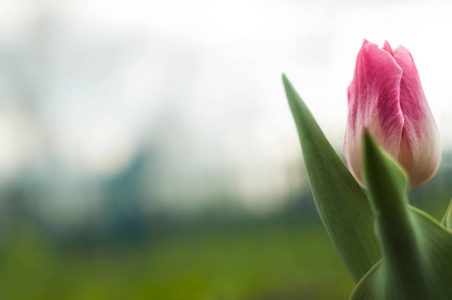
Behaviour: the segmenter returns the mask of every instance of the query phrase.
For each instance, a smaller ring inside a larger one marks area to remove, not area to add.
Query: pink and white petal
[[[389,53],[391,56],[395,56],[394,55],[393,51],[388,41],[385,41],[383,46],[382,49]]]
[[[411,187],[419,185],[429,180],[437,172],[441,158],[441,142],[438,129],[423,91],[418,72],[411,55],[407,49],[400,45],[394,52],[394,58],[403,71],[400,87],[400,105],[405,120],[403,134],[411,152],[412,158],[411,165],[407,163],[403,166],[410,172],[411,183]],[[401,152],[399,157],[405,155]]]
[[[358,55],[354,77],[348,89],[348,99],[349,111],[344,146],[344,151],[348,165],[358,182],[362,185],[361,177],[363,129],[367,128],[376,141],[391,155],[397,159],[400,145],[404,121],[399,102],[400,86],[402,75],[402,70],[391,55],[385,50],[379,49],[378,46],[365,40]]]

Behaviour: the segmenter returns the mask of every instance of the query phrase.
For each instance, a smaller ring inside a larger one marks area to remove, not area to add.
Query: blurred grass
[[[285,214],[271,217],[235,219],[200,218],[186,223],[156,220],[155,225],[141,240],[117,240],[106,237],[96,237],[93,244],[68,235],[70,243],[60,242],[43,229],[24,222],[12,222],[7,230],[3,230],[0,241],[0,299],[101,299],[222,300],[347,299],[353,287],[352,280],[312,207],[298,207]],[[415,199],[415,204],[440,220],[448,204],[446,196],[436,201],[420,201]]]
[[[85,251],[74,250],[56,251],[49,241],[26,226],[22,226],[3,242],[0,269],[2,299],[181,299],[346,299],[353,287],[352,281],[324,230],[317,224],[304,224],[280,219],[237,226],[224,226],[203,224],[194,230],[179,230],[148,241],[145,245],[128,249],[101,246]]]

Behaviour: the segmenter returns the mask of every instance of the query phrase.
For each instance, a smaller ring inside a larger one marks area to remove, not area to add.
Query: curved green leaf
[[[326,228],[338,251],[349,271],[354,281],[358,282],[380,258],[379,246],[373,230],[374,219],[371,210],[369,201],[360,187],[329,143],[310,112],[287,78],[283,74],[283,80],[289,104],[295,121],[310,182],[317,209]]]
[[[452,204],[452,200],[451,200],[447,209],[442,219],[441,220],[441,224],[445,226],[446,226],[447,220],[451,212]]]
[[[441,224],[445,226],[450,230],[452,229],[452,200],[451,200],[445,214],[444,215],[442,219]]]
[[[364,299],[368,300],[387,299],[452,299],[452,234],[435,220],[423,212],[408,205],[408,180],[405,173],[395,161],[380,149],[370,136],[366,132],[363,153],[364,181],[369,192],[376,218],[376,230],[382,251],[382,261],[373,268],[359,283],[351,295],[351,299]]]

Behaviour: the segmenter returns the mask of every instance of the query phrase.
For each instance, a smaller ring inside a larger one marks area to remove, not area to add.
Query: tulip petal
[[[389,53],[393,58],[394,56],[394,54],[392,49],[388,41],[385,41],[383,46],[382,49]]]
[[[358,182],[362,185],[361,174],[361,160],[363,131],[366,127],[369,132],[384,149],[396,159],[398,157],[404,122],[403,115],[400,106],[400,84],[402,76],[402,69],[396,62],[389,51],[391,49],[388,43],[385,44],[385,50],[381,49],[376,45],[365,40],[358,55],[354,77],[348,89],[348,101],[349,109],[347,126],[344,145],[344,152],[349,167]]]
[[[402,144],[399,156],[399,160],[402,165],[409,173],[411,182],[410,183],[411,187],[422,184],[430,179],[436,172],[439,166],[441,155],[441,143],[438,129],[431,112],[422,88],[418,72],[411,55],[407,49],[400,45],[394,52],[394,58],[398,65],[402,68],[403,72],[400,84],[400,106],[404,117],[403,138],[408,146],[404,148]],[[412,157],[411,162],[409,158],[410,154]]]

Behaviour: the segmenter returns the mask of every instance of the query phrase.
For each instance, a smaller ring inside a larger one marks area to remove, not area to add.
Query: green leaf
[[[322,220],[332,240],[355,282],[359,281],[380,259],[380,253],[378,243],[373,230],[374,220],[369,201],[363,191],[329,143],[310,112],[287,78],[283,74],[283,80],[289,104],[295,121],[310,182],[316,206]]]
[[[450,230],[451,230],[452,226],[452,200],[451,200],[447,209],[441,221],[441,224],[445,226]]]
[[[364,299],[368,300],[387,299],[452,299],[452,234],[430,216],[408,204],[408,180],[405,173],[398,163],[380,149],[373,139],[366,133],[365,137],[363,155],[363,177],[373,205],[373,210],[376,217],[376,230],[382,251],[382,261],[378,264],[360,281],[351,295],[351,299]]]

